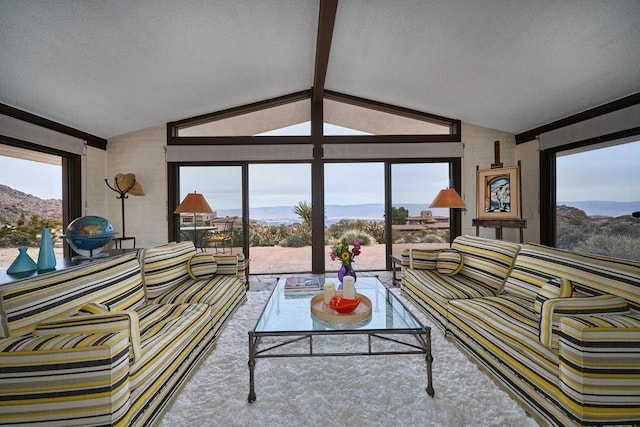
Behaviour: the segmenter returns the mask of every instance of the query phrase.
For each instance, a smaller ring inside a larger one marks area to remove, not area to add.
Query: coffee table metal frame
[[[255,384],[255,367],[257,359],[268,358],[347,356],[403,355],[424,354],[427,367],[427,383],[426,392],[433,398],[434,392],[432,381],[432,366],[433,358],[431,348],[431,328],[423,325],[407,308],[405,304],[386,288],[374,277],[358,278],[356,286],[361,285],[360,292],[364,284],[375,287],[375,291],[385,295],[385,308],[403,311],[402,316],[409,316],[416,327],[392,329],[386,328],[360,328],[359,322],[351,326],[347,323],[331,323],[322,321],[326,328],[322,330],[314,330],[308,329],[296,330],[295,324],[300,319],[292,318],[287,320],[292,323],[291,330],[258,330],[264,316],[268,315],[266,311],[273,299],[284,297],[284,279],[279,280],[253,329],[248,332],[249,340],[249,388],[248,403],[256,401]],[[315,352],[313,345],[313,336],[334,336],[347,335],[367,335],[367,348],[360,351],[348,352]],[[282,353],[282,348],[305,340],[308,344],[308,350],[304,352]],[[397,344],[398,350],[374,350],[371,343],[376,340],[390,341]],[[314,294],[312,293],[304,296],[296,295],[292,303],[309,305],[309,301]],[[284,337],[281,342],[263,344],[263,337]],[[279,352],[273,351],[280,348]],[[313,316],[309,310],[309,316]]]

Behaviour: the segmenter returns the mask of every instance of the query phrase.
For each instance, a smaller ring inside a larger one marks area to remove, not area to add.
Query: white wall
[[[144,196],[129,196],[125,201],[125,222],[127,235],[136,237],[136,247],[146,247],[166,243],[168,239],[167,200],[167,169],[165,157],[166,137],[166,125],[160,125],[113,138],[108,140],[107,151],[107,168],[102,184],[106,188],[104,178],[108,178],[111,186],[116,173],[133,173],[145,192]],[[122,238],[122,225],[121,200],[116,198],[117,193],[107,189],[107,197],[108,217]],[[129,243],[124,243],[122,247],[129,247]]]

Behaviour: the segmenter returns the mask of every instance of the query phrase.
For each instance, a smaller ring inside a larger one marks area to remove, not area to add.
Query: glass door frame
[[[243,236],[243,253],[250,257],[249,238],[249,165],[253,163],[310,163],[312,170],[312,193],[320,187],[322,191],[322,209],[314,209],[314,215],[323,216],[320,225],[315,224],[317,216],[313,217],[312,246],[312,272],[316,274],[325,274],[325,257],[329,255],[324,253],[324,194],[324,164],[329,163],[364,163],[377,162],[384,163],[384,197],[385,233],[386,237],[385,252],[385,266],[387,271],[392,270],[392,244],[390,240],[392,225],[386,218],[391,218],[391,165],[399,163],[449,163],[449,178],[450,188],[454,188],[462,195],[461,180],[462,172],[460,158],[442,158],[414,159],[395,159],[391,160],[367,159],[322,160],[318,163],[322,166],[319,176],[314,164],[317,160],[312,161],[278,162],[271,161],[265,162],[246,161],[240,162],[167,162],[168,192],[168,210],[169,214],[168,229],[169,241],[175,241],[179,235],[179,222],[173,213],[179,204],[179,167],[184,166],[237,166],[242,168],[242,214]],[[461,214],[459,208],[450,212],[450,240],[461,234],[462,227]],[[322,230],[319,236],[317,230]]]

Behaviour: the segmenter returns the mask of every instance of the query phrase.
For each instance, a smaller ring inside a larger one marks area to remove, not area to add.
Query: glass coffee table
[[[371,316],[357,322],[330,322],[320,319],[311,313],[311,298],[319,292],[289,294],[284,291],[285,279],[279,280],[263,310],[253,330],[249,331],[249,362],[250,380],[248,400],[250,404],[256,400],[254,373],[257,359],[268,358],[301,357],[395,355],[424,354],[427,367],[427,385],[426,390],[429,396],[434,397],[432,377],[431,328],[421,324],[402,302],[375,277],[358,277],[356,284],[357,292],[367,297],[371,303]],[[326,341],[322,349],[318,352],[318,345],[314,350],[314,336],[334,336],[337,344],[340,336],[357,336],[367,336],[366,342],[361,348],[345,350],[338,345],[335,350],[327,349]],[[376,342],[381,340],[392,344],[381,348]]]

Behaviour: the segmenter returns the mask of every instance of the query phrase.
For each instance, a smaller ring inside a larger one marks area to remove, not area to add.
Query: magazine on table
[[[303,292],[320,291],[320,282],[317,277],[309,276],[293,276],[286,279],[285,286],[284,288],[286,292]]]

